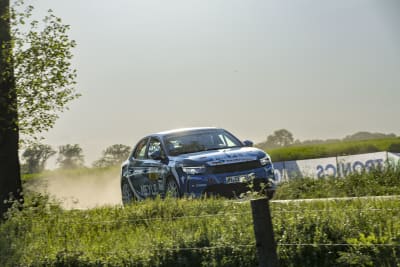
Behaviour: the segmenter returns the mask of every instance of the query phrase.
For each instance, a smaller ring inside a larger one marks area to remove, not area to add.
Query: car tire
[[[180,196],[179,187],[176,181],[173,177],[169,177],[167,178],[166,187],[166,195],[169,196],[176,198],[179,198]]]
[[[136,200],[136,198],[133,191],[132,190],[129,183],[128,182],[126,178],[123,178],[122,182],[121,183],[121,187],[122,201],[123,205],[126,205],[131,203]]]

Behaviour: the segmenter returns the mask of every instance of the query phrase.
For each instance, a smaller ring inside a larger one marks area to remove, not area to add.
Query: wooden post
[[[278,267],[278,259],[276,249],[276,244],[274,238],[273,229],[269,206],[269,202],[267,198],[261,198],[263,199],[252,200],[251,203],[252,212],[254,228],[256,243],[256,245],[260,267]]]

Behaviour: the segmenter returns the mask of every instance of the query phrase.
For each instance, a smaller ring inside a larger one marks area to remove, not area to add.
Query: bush
[[[164,200],[158,199],[135,203],[124,208],[118,206],[98,208],[89,210],[63,210],[45,196],[29,196],[22,208],[15,206],[8,214],[8,219],[0,225],[0,266],[257,266],[256,250],[249,202],[228,201],[223,199],[169,199]],[[395,266],[400,263],[399,253],[400,239],[400,199],[373,200],[359,199],[344,201],[285,202],[271,202],[272,216],[276,239],[278,244],[278,253],[281,266]],[[372,246],[375,244],[385,244],[388,246]],[[361,248],[360,243],[368,245]]]
[[[281,183],[274,197],[276,199],[322,198],[331,197],[356,197],[365,196],[400,195],[400,165],[395,166],[395,165],[386,164],[385,168],[372,169],[368,172],[358,173],[353,173],[343,178],[331,177],[322,179],[308,178],[297,178]]]

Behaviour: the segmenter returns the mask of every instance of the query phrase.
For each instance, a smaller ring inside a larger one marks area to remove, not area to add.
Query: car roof
[[[222,130],[221,128],[211,127],[195,127],[191,128],[182,128],[169,130],[156,133],[149,135],[150,136],[160,136],[158,137],[165,136],[171,134],[187,132],[195,131],[210,130]]]

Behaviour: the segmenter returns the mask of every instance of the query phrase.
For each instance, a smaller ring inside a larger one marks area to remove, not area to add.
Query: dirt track
[[[120,182],[118,172],[114,171],[107,171],[97,175],[80,175],[76,177],[73,177],[65,175],[55,174],[46,178],[29,181],[26,185],[28,189],[42,193],[48,193],[62,203],[62,207],[69,209],[82,209],[93,208],[97,206],[112,205],[117,205],[121,204]]]

